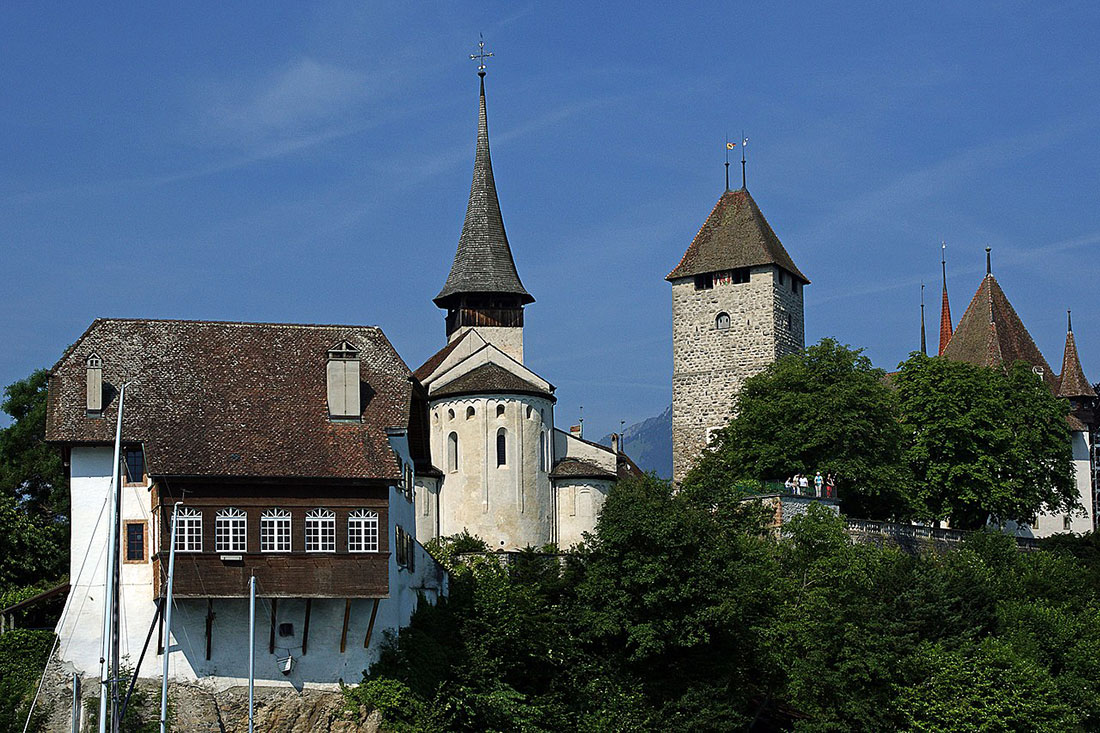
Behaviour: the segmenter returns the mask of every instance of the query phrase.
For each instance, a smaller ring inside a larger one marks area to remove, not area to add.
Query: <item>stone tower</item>
[[[672,283],[673,330],[673,480],[680,483],[715,430],[723,428],[734,414],[736,396],[745,380],[781,357],[805,347],[803,289],[810,281],[801,273],[773,231],[746,188],[725,191],[678,264],[666,279]]]
[[[484,77],[485,71],[481,69],[479,118],[473,177],[466,215],[459,243],[449,275],[441,291],[434,299],[435,304],[446,310],[446,331],[449,342],[454,342],[471,328],[476,328],[482,337],[519,362],[523,362],[523,306],[535,301],[521,283],[506,236],[491,164],[488,134]]]

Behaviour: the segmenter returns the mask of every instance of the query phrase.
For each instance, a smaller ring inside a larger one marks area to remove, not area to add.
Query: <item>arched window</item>
[[[466,408],[466,418],[469,419],[473,418],[475,415],[475,409],[472,405]]]
[[[176,551],[181,552],[202,552],[202,514],[198,509],[182,508],[178,512],[176,522],[177,526],[176,533]]]
[[[348,552],[377,552],[379,548],[378,543],[378,514],[368,510],[355,510],[350,513],[348,519]]]
[[[305,519],[305,552],[335,552],[335,513],[325,509],[315,509],[308,512]]]
[[[498,404],[496,408],[496,416],[499,418],[504,417],[505,413],[505,406],[502,404]]]
[[[455,417],[455,413],[453,409],[448,409],[448,420],[453,420]]]
[[[226,508],[217,512],[215,528],[215,551],[222,553],[242,553],[247,551],[247,520],[244,512],[234,508]]]
[[[507,465],[507,432],[505,428],[500,428],[497,433],[496,442],[496,448],[497,466],[500,467]]]
[[[447,463],[449,471],[457,471],[458,467],[458,437],[456,432],[451,432],[448,437],[447,442]]]
[[[531,406],[527,406],[526,409],[526,417],[531,420],[533,413],[533,409]]]
[[[728,330],[730,327],[730,317],[726,312],[722,312],[717,315],[715,322],[715,328],[718,330]]]
[[[546,432],[544,430],[540,432],[539,441],[539,471],[546,471]]]
[[[260,521],[260,552],[290,552],[292,548],[291,537],[291,514],[283,509],[272,509],[262,513]]]

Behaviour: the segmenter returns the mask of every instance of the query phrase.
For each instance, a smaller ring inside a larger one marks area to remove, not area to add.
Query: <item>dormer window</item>
[[[360,414],[360,366],[359,351],[347,341],[343,341],[328,351],[327,374],[327,395],[329,414],[332,419],[351,419],[358,418]]]
[[[86,361],[86,408],[88,412],[97,414],[102,412],[103,393],[102,378],[102,359],[95,354],[91,354]]]

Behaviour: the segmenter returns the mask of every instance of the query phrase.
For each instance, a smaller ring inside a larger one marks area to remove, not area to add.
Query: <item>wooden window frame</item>
[[[140,520],[123,520],[123,560],[124,564],[144,564],[149,562],[149,547],[148,543],[149,537],[148,522],[144,519]],[[142,559],[138,560],[133,560],[129,559],[129,541],[128,527],[134,525],[142,525]]]

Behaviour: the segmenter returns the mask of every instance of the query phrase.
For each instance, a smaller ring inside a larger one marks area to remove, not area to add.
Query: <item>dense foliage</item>
[[[68,493],[62,463],[57,449],[45,443],[47,372],[40,370],[5,388],[5,398],[0,406],[13,420],[10,426],[0,430],[0,608],[7,608],[62,582],[68,560]],[[18,629],[0,636],[0,731],[22,731],[30,697],[34,691],[53,640],[53,632]],[[13,619],[19,626],[38,617],[18,612]]]
[[[613,489],[589,544],[563,559],[528,551],[506,568],[492,555],[453,563],[452,596],[437,606],[421,605],[410,627],[392,642],[361,685],[346,690],[351,706],[382,710],[389,729],[402,731],[643,731],[647,730],[946,731],[1082,731],[1100,728],[1100,576],[1094,540],[1059,539],[1056,551],[1020,553],[1009,537],[978,532],[957,551],[913,557],[889,548],[851,544],[840,521],[822,511],[792,522],[783,541],[766,531],[755,505],[703,490],[674,494],[665,483],[654,479],[624,481]]]
[[[844,513],[859,518],[943,521],[960,528],[979,528],[989,519],[1031,522],[1039,511],[1063,512],[1077,509],[1066,402],[1055,397],[1043,381],[1022,361],[1006,371],[913,354],[889,380],[859,352],[827,338],[802,352],[782,358],[744,383],[737,402],[737,416],[722,430],[685,479],[684,486],[720,487],[745,479],[781,481],[792,474],[834,473]]]

